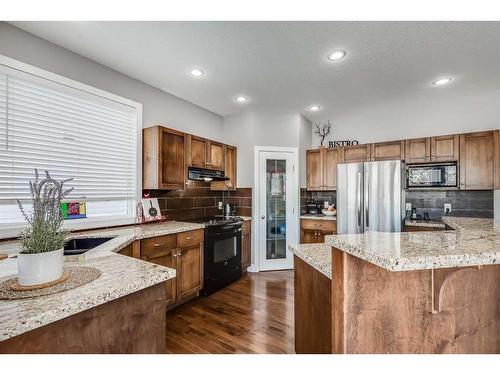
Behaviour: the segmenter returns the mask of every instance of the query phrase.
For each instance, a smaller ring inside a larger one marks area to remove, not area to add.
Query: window
[[[133,223],[135,202],[140,193],[139,165],[141,105],[131,101],[49,73],[0,56],[0,229],[7,225],[21,225],[23,221],[16,204],[16,198],[30,204],[29,181],[33,179],[35,167],[41,172],[48,170],[55,179],[74,178],[66,185],[75,188],[67,199],[87,202],[87,218],[68,222],[68,226],[90,227],[99,225],[98,220],[122,219]]]

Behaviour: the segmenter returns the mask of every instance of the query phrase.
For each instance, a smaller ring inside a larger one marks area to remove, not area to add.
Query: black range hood
[[[229,180],[229,177],[225,176],[223,171],[200,168],[188,167],[188,179],[190,180],[207,181],[205,182],[214,181],[218,181]]]

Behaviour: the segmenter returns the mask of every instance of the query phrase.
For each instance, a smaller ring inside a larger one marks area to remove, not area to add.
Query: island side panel
[[[334,320],[339,319],[345,332],[334,331],[334,342],[340,342],[340,346],[334,346],[334,352],[361,353],[499,353],[500,327],[500,265],[494,265],[477,268],[463,268],[451,273],[441,292],[441,311],[436,314],[432,313],[433,284],[431,270],[391,272],[333,248],[333,286],[336,282],[342,285],[343,292],[337,288],[337,293],[332,289],[332,304]]]
[[[166,292],[165,283],[161,283],[79,313],[4,341],[0,341],[0,353],[24,353],[28,354],[37,353],[53,354],[82,353],[90,354],[111,353],[165,353],[166,337]]]
[[[314,353],[332,353],[331,319],[331,314],[332,310],[331,301],[331,280],[296,256],[294,256],[294,316],[295,338],[295,350],[297,354]]]

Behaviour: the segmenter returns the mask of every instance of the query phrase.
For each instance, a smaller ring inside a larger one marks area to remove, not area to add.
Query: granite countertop
[[[203,229],[205,225],[180,222],[166,222],[164,223],[96,230],[71,234],[69,238],[88,238],[100,236],[113,236],[114,238],[80,256],[65,257],[65,261],[68,265],[77,264],[95,267],[101,271],[101,276],[95,280],[78,288],[47,296],[18,300],[0,300],[0,341],[4,340],[113,300],[168,280],[175,277],[175,270],[115,253],[136,240],[198,229]],[[0,261],[0,281],[13,277],[17,274],[17,258],[13,257],[21,250],[18,241],[0,242],[0,253],[7,253],[10,258]]]
[[[289,246],[290,250],[295,255],[302,260],[307,263],[327,277],[331,279],[332,277],[332,261],[331,254],[332,256],[331,246],[321,243],[323,244],[300,244],[293,246]]]
[[[420,220],[416,220],[406,219],[405,221],[405,225],[408,226],[414,226],[432,228],[441,228],[445,229],[446,225],[443,221],[433,220],[426,220],[428,221]]]
[[[388,232],[369,232],[361,234],[334,235],[325,237],[326,244],[390,271],[405,271],[500,264],[500,222],[492,219],[453,217],[443,217],[442,222],[455,230],[392,233]],[[331,273],[331,260],[323,257],[318,260],[322,253],[312,254],[318,247],[304,247],[305,245],[290,246],[290,251],[317,269],[324,274]]]
[[[304,219],[321,220],[332,221],[336,221],[336,216],[328,216],[321,214],[317,215],[309,214],[304,214],[300,216],[300,219]]]

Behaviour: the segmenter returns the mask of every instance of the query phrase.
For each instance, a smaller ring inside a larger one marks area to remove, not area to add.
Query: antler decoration
[[[321,128],[319,124],[314,125],[316,126],[316,130],[315,133],[319,135],[321,138],[321,146],[323,146],[323,143],[326,136],[330,133],[331,127],[332,126],[329,120],[327,120],[327,122],[322,125],[322,127]]]

